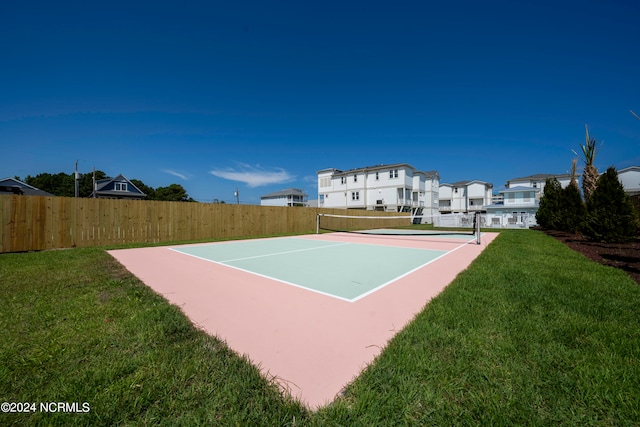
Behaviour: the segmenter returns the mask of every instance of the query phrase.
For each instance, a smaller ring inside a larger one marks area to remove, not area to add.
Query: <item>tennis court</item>
[[[258,275],[329,296],[353,302],[446,254],[446,250],[401,247],[375,244],[348,242],[336,242],[305,238],[291,237],[289,238],[247,241],[189,247],[173,248],[177,252]]]
[[[481,245],[471,236],[328,233],[300,236],[109,251],[115,258],[142,281],[181,309],[199,327],[223,340],[235,351],[245,355],[268,376],[294,396],[314,409],[328,403],[377,355],[390,339],[407,323],[493,240],[495,233],[483,233]]]

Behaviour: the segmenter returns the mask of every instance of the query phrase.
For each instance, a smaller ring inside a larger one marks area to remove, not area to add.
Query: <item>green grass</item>
[[[0,425],[315,425],[320,426],[427,425],[640,425],[640,287],[622,272],[592,262],[539,232],[519,230],[503,232],[445,291],[429,303],[419,315],[389,343],[380,356],[344,392],[343,396],[327,407],[313,413],[287,397],[244,358],[231,351],[223,342],[194,328],[181,313],[126,272],[101,248],[0,255],[0,401],[88,402],[92,409],[86,414],[0,414]]]
[[[186,425],[294,425],[305,419],[307,411],[297,403],[283,397],[276,386],[262,378],[258,370],[245,359],[235,354],[222,342],[193,327],[183,314],[122,269],[107,253],[99,249],[78,249],[73,250],[1,255],[0,260],[0,326],[3,334],[0,355],[0,400],[11,402],[89,402],[91,412],[84,414],[0,414],[0,425]]]

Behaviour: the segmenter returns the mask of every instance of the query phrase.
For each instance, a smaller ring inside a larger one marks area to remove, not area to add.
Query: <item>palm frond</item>
[[[596,138],[591,138],[589,134],[588,126],[585,125],[586,130],[585,133],[585,144],[580,146],[583,154],[585,165],[593,165],[594,163],[596,153],[598,150],[598,146]]]

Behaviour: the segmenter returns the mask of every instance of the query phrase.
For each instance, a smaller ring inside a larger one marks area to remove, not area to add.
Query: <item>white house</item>
[[[307,200],[308,196],[301,189],[291,188],[275,192],[262,196],[261,197],[261,206],[307,206]]]
[[[332,168],[318,171],[318,206],[326,208],[342,208],[405,212],[412,212],[416,215],[438,215],[439,191],[439,175],[437,171],[420,171],[408,164],[407,163],[371,166],[344,171]]]
[[[640,166],[631,166],[617,171],[619,180],[623,186],[626,193],[630,195],[635,195],[640,194]]]
[[[479,211],[484,211],[484,208],[492,203],[492,197],[493,185],[480,180],[460,181],[452,184],[444,183],[439,186],[439,209],[440,213],[467,213]]]
[[[571,181],[571,174],[536,174],[534,175],[509,180],[506,184],[505,188],[522,187],[538,188],[542,191],[539,192],[539,198],[544,192],[544,188],[547,179],[554,178],[559,182],[562,188],[567,187]]]
[[[492,227],[521,227],[526,228],[537,225],[535,215],[538,209],[540,200],[544,192],[544,187],[547,179],[552,178],[556,178],[563,189],[571,182],[571,174],[538,174],[525,177],[510,179],[506,184],[506,188],[500,191],[492,204],[486,207],[486,213],[483,226]]]
[[[486,206],[486,213],[482,227],[521,227],[526,228],[537,225],[535,215],[538,210],[541,190],[541,187],[518,186],[500,190],[500,194],[504,201]]]

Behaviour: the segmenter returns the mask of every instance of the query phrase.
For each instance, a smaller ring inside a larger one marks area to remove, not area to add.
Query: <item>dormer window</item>
[[[114,190],[117,191],[121,191],[125,192],[128,191],[127,188],[127,183],[125,182],[115,182],[114,185],[115,185]]]

